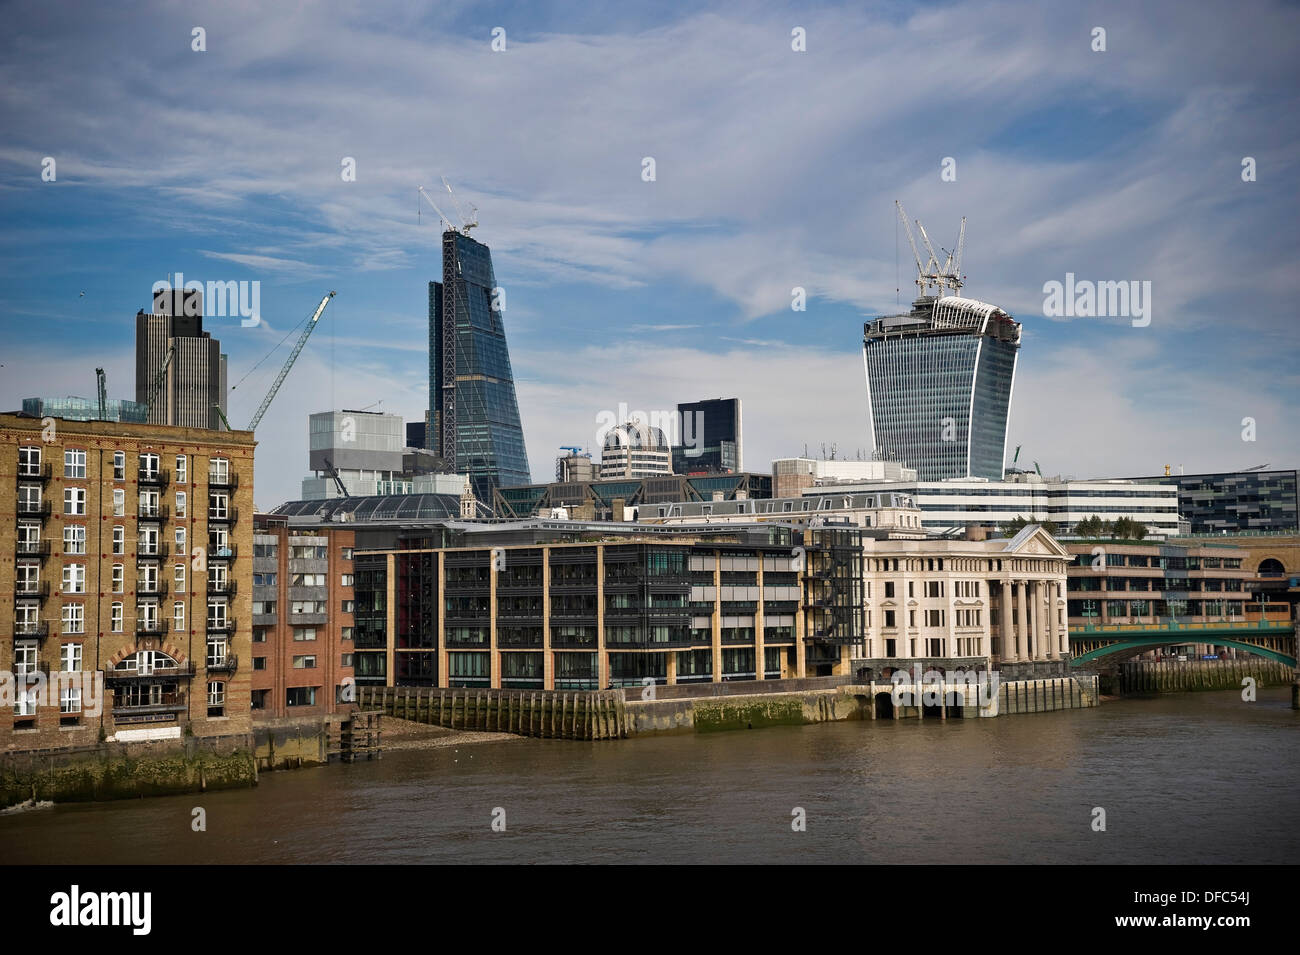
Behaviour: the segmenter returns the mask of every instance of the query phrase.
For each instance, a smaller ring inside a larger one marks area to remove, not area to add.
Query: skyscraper
[[[500,307],[494,299],[497,289],[489,248],[462,232],[450,229],[443,233],[443,282],[429,282],[429,369],[430,409],[427,447],[440,456],[453,471],[467,475],[479,501],[491,501],[494,487],[528,484],[531,479]]]
[[[863,353],[868,392],[868,411],[877,456],[915,468],[921,481],[963,477],[980,477],[999,481],[1003,478],[1008,414],[1021,336],[1021,325],[996,306],[958,296],[921,295],[908,314],[883,317],[864,325]]]
[[[136,402],[145,403],[161,375],[161,386],[147,420],[151,423],[182,427],[219,429],[220,418],[212,406],[218,404],[223,415],[226,410],[226,356],[220,351],[220,342],[202,329],[202,293],[196,289],[164,289],[155,293],[152,314],[138,311],[136,334]]]
[[[680,427],[678,444],[673,448],[673,471],[678,474],[697,472],[738,472],[743,470],[741,403],[739,398],[719,398],[677,404]]]

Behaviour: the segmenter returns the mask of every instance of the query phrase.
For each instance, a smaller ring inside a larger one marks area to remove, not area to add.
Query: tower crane
[[[921,296],[927,295],[930,286],[934,286],[941,297],[948,289],[955,295],[960,295],[960,289],[964,283],[960,271],[964,249],[966,218],[962,217],[957,242],[953,252],[947,254],[942,266],[920,219],[915,220],[928,256],[926,263],[922,264],[912,229],[900,201],[896,201],[896,205],[912,250],[917,270],[916,284]]]
[[[341,476],[329,457],[324,457],[323,460],[327,471],[334,481],[340,493],[343,498],[349,498],[350,495],[341,479]]]
[[[149,420],[166,378],[166,374],[175,352],[175,344],[169,347],[160,369],[150,386],[146,398],[145,421]]]
[[[254,431],[266,412],[305,344],[307,339],[316,326],[321,315],[330,301],[336,293],[331,290],[320,302],[311,316],[293,349],[252,419],[247,430]]]
[[[438,214],[448,230],[460,232],[466,235],[478,225],[477,218],[477,208],[471,205],[472,212],[470,217],[465,216],[446,178],[442,176],[442,182],[448,193],[460,223],[459,227],[452,222],[451,218],[444,213],[422,186],[417,187],[418,194],[423,197]]]

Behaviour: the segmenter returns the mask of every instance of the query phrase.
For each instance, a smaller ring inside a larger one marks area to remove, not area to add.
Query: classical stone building
[[[251,590],[253,434],[137,423],[71,420],[3,414],[0,423],[0,581],[0,673],[13,697],[0,717],[0,750],[15,752],[92,745],[102,739],[132,740],[246,735],[250,730],[248,650]],[[95,701],[96,675],[102,675],[103,700]]]

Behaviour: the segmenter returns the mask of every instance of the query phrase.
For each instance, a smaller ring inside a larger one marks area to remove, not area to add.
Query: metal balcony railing
[[[166,522],[169,518],[170,512],[168,504],[139,504],[137,515],[139,521]]]
[[[209,487],[218,488],[227,488],[233,490],[238,488],[239,481],[238,474],[230,471],[224,473],[209,471],[208,476],[208,483]]]
[[[50,501],[39,501],[35,502],[20,499],[18,503],[17,514],[21,517],[35,517],[43,519],[50,517],[52,510],[52,506]]]
[[[137,474],[138,483],[145,485],[164,487],[170,484],[170,471],[160,468],[156,470],[138,469]]]
[[[47,540],[27,541],[18,540],[15,545],[15,554],[20,557],[35,557],[43,559],[49,556],[51,552],[51,543]]]
[[[33,466],[20,464],[17,475],[18,481],[37,481],[46,482],[50,480],[52,476],[52,463],[44,463]]]

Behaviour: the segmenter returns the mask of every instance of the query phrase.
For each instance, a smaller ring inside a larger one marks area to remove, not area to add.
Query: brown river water
[[[1300,849],[1300,713],[1290,710],[1289,688],[1272,688],[1245,704],[1234,690],[1107,702],[1101,708],[983,720],[853,722],[602,742],[519,740],[391,752],[378,761],[263,774],[256,789],[95,804],[71,804],[0,816],[0,861],[9,864],[148,864],[676,862],[801,863],[1291,863]],[[206,809],[207,832],[191,831],[192,808]],[[1106,831],[1093,831],[1094,807],[1105,809]],[[795,809],[802,809],[807,828],[793,832]]]

